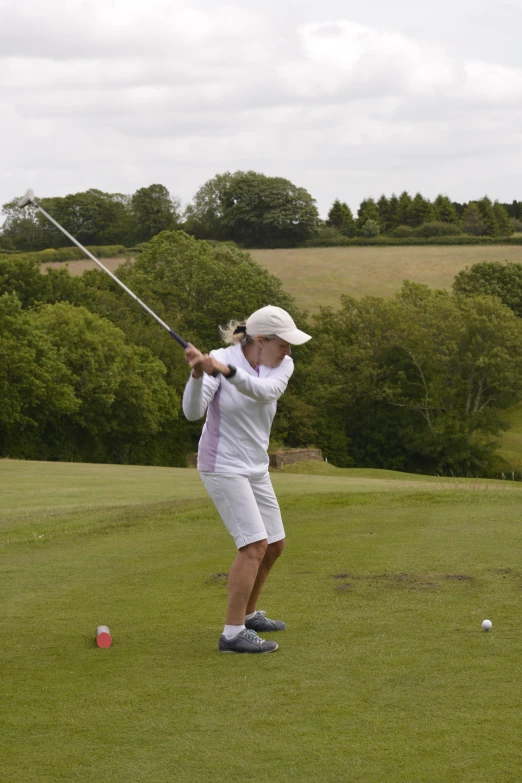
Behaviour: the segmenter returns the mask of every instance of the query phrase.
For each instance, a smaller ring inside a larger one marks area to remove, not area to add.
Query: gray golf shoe
[[[286,625],[283,621],[273,620],[266,617],[266,612],[262,611],[257,611],[254,617],[248,620],[245,620],[245,628],[260,632],[268,632],[286,630]]]
[[[245,629],[228,641],[223,633],[219,640],[218,650],[221,652],[236,653],[265,653],[272,652],[278,649],[278,644],[274,642],[261,639],[253,630]]]

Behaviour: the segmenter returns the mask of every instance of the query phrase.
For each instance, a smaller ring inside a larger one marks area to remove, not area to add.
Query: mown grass
[[[519,486],[447,481],[415,477],[404,480],[378,471],[324,475],[274,474],[288,533],[288,549],[267,585],[262,607],[287,621],[289,630],[276,636],[281,649],[270,656],[222,656],[216,650],[226,598],[226,576],[234,550],[194,471],[0,461],[0,571],[3,590],[0,625],[2,782],[123,781],[272,781],[475,783],[519,781],[521,761],[520,661],[522,642],[519,613],[522,578]],[[110,625],[115,643],[108,651],[95,648],[93,631],[98,624]],[[483,634],[480,623],[488,616],[494,629]]]

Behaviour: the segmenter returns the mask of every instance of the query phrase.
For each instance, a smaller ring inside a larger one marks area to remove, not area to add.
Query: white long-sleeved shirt
[[[198,449],[198,469],[205,472],[251,474],[261,473],[267,470],[269,461],[267,452],[271,427],[277,408],[277,401],[284,392],[294,369],[293,360],[287,355],[278,367],[272,368],[260,365],[255,371],[246,359],[240,343],[226,348],[212,351],[210,355],[223,364],[231,364],[237,368],[236,374],[229,379],[221,375],[215,378],[205,374],[200,378],[189,377],[183,396],[183,411],[188,420],[195,421],[207,414]]]

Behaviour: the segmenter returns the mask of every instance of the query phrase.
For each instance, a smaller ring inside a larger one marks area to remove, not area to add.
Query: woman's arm
[[[191,374],[184,391],[182,403],[183,411],[186,418],[190,421],[195,421],[203,417],[220,384],[220,377],[215,378],[204,374],[198,377]]]
[[[229,366],[222,363],[210,356],[204,358],[203,368],[205,373],[215,371],[221,374],[244,395],[257,401],[268,403],[278,400],[284,392],[294,369],[293,361],[288,357],[285,358],[280,366],[274,369],[269,378],[260,378],[250,375],[240,368],[236,368],[235,374],[231,372]]]
[[[204,416],[210,402],[214,396],[220,384],[220,380],[219,376],[215,378],[210,375],[205,374],[204,367],[207,356],[203,354],[190,343],[188,347],[185,351],[185,357],[192,369],[191,375],[186,385],[183,396],[182,406],[185,417],[190,421],[196,421]]]

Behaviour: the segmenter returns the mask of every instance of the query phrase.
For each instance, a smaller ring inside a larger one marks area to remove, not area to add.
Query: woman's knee
[[[285,538],[280,540],[272,543],[268,545],[267,550],[271,555],[275,559],[281,555],[285,547]]]
[[[263,539],[249,544],[241,548],[240,547],[240,552],[249,558],[257,560],[261,562],[263,559],[267,550],[268,544],[267,539]]]

